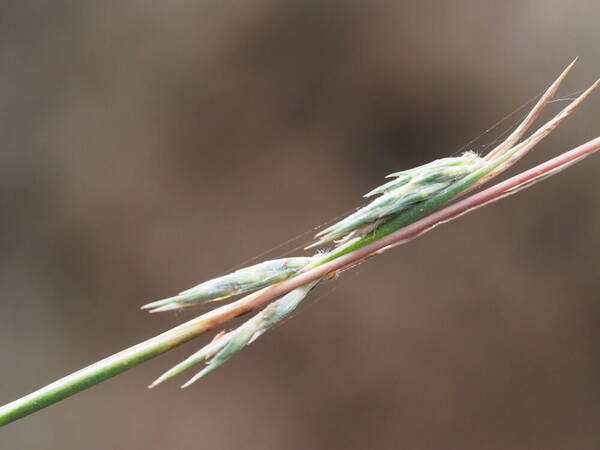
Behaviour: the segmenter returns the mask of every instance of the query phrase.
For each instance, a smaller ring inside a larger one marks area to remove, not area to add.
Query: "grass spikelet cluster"
[[[108,357],[37,390],[0,408],[0,426],[25,416],[116,375],[248,312],[264,308],[237,328],[219,332],[212,341],[158,378],[150,388],[201,362],[207,364],[183,386],[188,386],[224,363],[294,311],[316,285],[371,257],[417,237],[439,225],[520,190],[565,168],[600,150],[600,137],[533,168],[469,196],[465,195],[506,170],[529,152],[571,114],[599,84],[599,80],[528,137],[524,135],[556,92],[573,65],[573,61],[549,87],[523,121],[501,144],[482,157],[469,152],[457,157],[443,158],[421,166],[388,175],[392,180],[367,193],[364,197],[378,196],[352,214],[317,234],[315,243],[310,246],[333,245],[312,255],[266,261],[204,282],[172,297],[152,302],[141,307],[152,312],[170,311],[245,294],[242,298],[216,308],[150,339]]]
[[[370,191],[365,197],[379,196],[369,203],[343,219],[318,233],[316,242],[307,248],[317,247],[335,240],[337,246],[330,251],[307,258],[305,265],[289,277],[297,275],[331,261],[374,242],[427,216],[454,199],[504,171],[527,153],[562,122],[592,91],[598,85],[598,81],[566,107],[556,116],[523,141],[517,143],[556,91],[573,64],[572,63],[548,89],[519,127],[503,142],[484,157],[469,152],[457,157],[442,158],[421,166],[387,175],[394,179]],[[278,310],[280,303],[286,305],[292,298],[295,307],[322,277],[296,288],[272,303],[261,312],[238,328],[220,336],[199,351],[158,378],[151,386],[155,386],[197,363],[207,360],[207,366],[183,386],[189,385],[225,362],[234,354],[268,329],[269,317],[277,317],[277,321],[284,315],[272,314],[272,307]],[[267,268],[278,264],[277,260],[256,265],[204,283],[182,295],[205,286],[226,285],[238,275],[250,271],[253,279],[262,280],[260,286],[276,283],[278,279],[270,282]],[[144,306],[158,311],[181,307],[184,302],[175,297],[165,306],[161,306],[161,301]],[[259,284],[246,283],[246,291],[258,288]]]

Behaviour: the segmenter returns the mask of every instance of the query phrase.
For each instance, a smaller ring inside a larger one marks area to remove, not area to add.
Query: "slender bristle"
[[[564,79],[571,70],[578,59],[577,56],[562,72],[544,93],[540,99],[525,118],[513,132],[509,135],[507,139],[491,151],[485,156],[485,160],[490,160],[503,153],[514,145],[525,133],[538,117],[542,110],[555,95]]]

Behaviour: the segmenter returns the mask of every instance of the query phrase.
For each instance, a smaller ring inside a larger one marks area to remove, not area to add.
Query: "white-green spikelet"
[[[395,179],[367,193],[365,197],[381,194],[378,198],[340,221],[317,234],[318,242],[310,246],[311,247],[345,237],[356,231],[352,236],[363,234],[371,230],[368,226],[376,224],[392,215],[396,214],[446,188],[456,181],[482,167],[485,161],[472,152],[468,152],[460,156],[440,159],[419,167],[387,175]]]
[[[165,373],[151,384],[150,388],[155,386],[200,362],[208,360],[206,366],[186,383],[182,387],[188,386],[227,361],[236,353],[255,340],[294,311],[301,301],[305,298],[308,293],[320,280],[316,279],[293,290],[273,302],[255,316],[234,330],[219,335],[210,343]]]
[[[165,311],[210,301],[222,300],[235,295],[258,289],[289,278],[294,275],[311,261],[312,257],[291,257],[268,261],[244,268],[223,276],[206,281],[194,287],[184,291],[173,297],[160,300],[144,305],[141,309],[150,309],[154,312]]]

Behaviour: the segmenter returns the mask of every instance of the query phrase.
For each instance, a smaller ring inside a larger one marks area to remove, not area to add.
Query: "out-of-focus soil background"
[[[454,153],[498,120],[539,94],[574,56],[582,57],[560,93],[563,98],[589,85],[600,73],[598,1],[473,1],[285,1],[249,0],[242,2],[51,2],[3,1],[0,10],[0,350],[0,403],[5,403],[81,367],[193,317],[194,313],[149,315],[138,310],[142,303],[169,295],[226,270],[359,204],[361,195],[382,182],[385,174]],[[597,449],[600,445],[600,287],[599,238],[600,159],[597,155],[553,179],[453,223],[362,266],[317,290],[294,317],[189,390],[177,389],[185,376],[149,392],[145,385],[209,339],[209,335],[61,403],[0,429],[1,449],[392,449]],[[600,97],[598,93],[518,167],[524,168],[599,135]],[[480,152],[525,113],[524,109],[468,147]],[[550,114],[565,102],[550,104]]]

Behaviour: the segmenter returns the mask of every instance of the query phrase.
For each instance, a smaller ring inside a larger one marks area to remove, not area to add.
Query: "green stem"
[[[205,331],[207,327],[204,322],[194,319],[154,337],[108,357],[10,403],[0,407],[0,427],[55,403],[125,371],[167,351],[184,342],[189,340]]]

